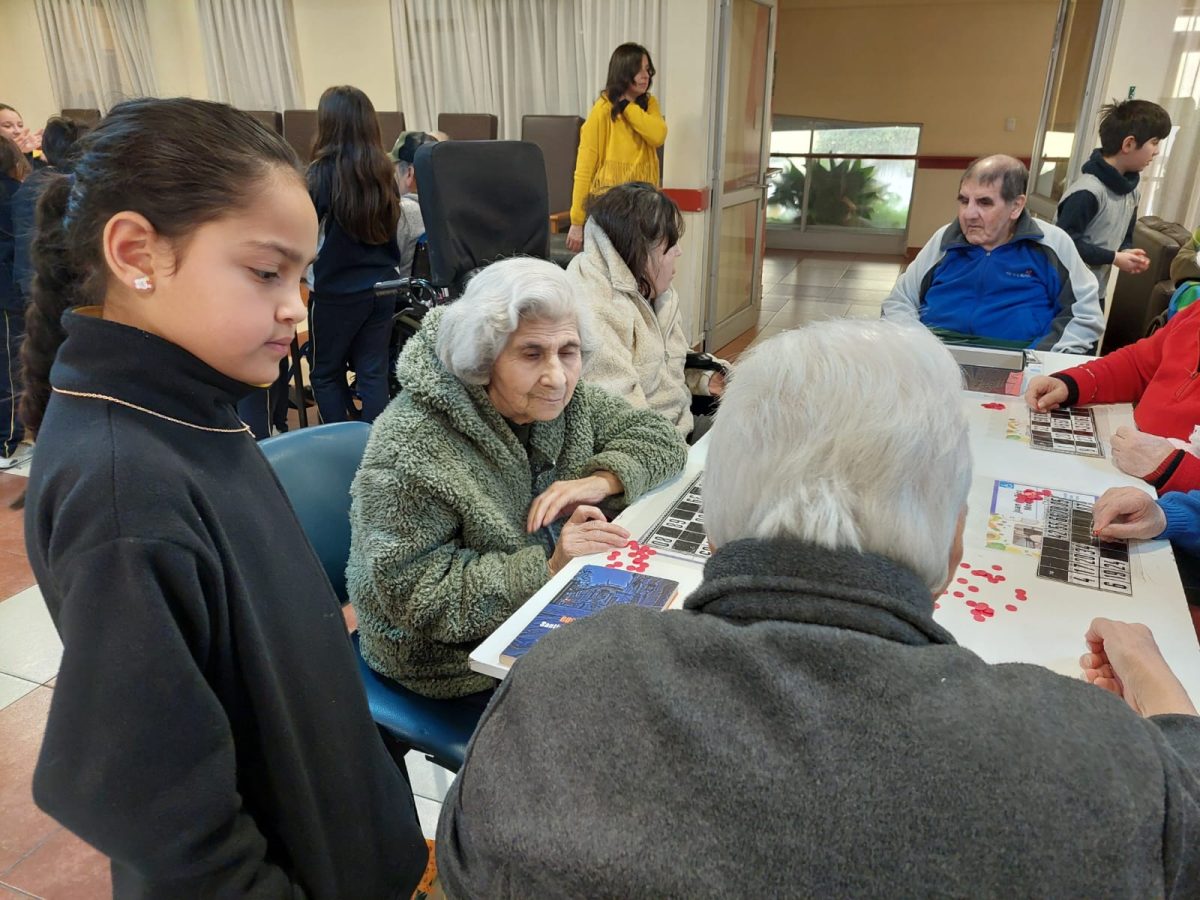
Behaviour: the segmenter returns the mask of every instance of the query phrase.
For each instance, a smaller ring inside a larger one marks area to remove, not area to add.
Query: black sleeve
[[[318,164],[310,167],[306,175],[308,190],[319,220],[323,218],[328,214],[330,206],[330,195],[328,165]]]
[[[1171,455],[1168,463],[1159,476],[1152,482],[1152,486],[1157,490],[1161,490],[1173,476],[1185,457],[1186,451],[1177,448]]]
[[[220,595],[221,583],[192,552],[166,541],[116,539],[73,559],[54,574],[56,624],[65,648],[33,787],[35,800],[44,810],[113,860],[114,873],[126,887],[145,897],[249,896],[267,898],[302,897],[303,891],[284,870],[266,859],[267,843],[237,790],[237,762],[231,724],[205,673],[210,630],[222,627],[220,620],[211,620],[205,596]]]
[[[1079,400],[1079,389],[1078,384],[1072,376],[1061,373],[1054,373],[1050,376],[1061,381],[1067,386],[1068,395],[1062,406],[1074,406]]]
[[[1115,255],[1113,251],[1085,241],[1082,237],[1088,225],[1099,211],[1099,205],[1095,196],[1086,190],[1079,190],[1065,198],[1058,206],[1056,224],[1071,237],[1083,261],[1089,266],[1112,265]]]
[[[0,184],[0,299],[7,301],[14,291],[14,265],[15,243],[12,213],[12,202],[6,186]]]

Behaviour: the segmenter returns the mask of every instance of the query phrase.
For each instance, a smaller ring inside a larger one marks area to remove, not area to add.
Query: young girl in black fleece
[[[291,149],[249,116],[221,104],[180,99],[131,101],[117,106],[82,143],[73,178],[58,176],[40,200],[33,255],[36,274],[24,358],[27,374],[23,419],[38,436],[26,507],[26,543],[34,572],[63,641],[64,653],[33,788],[42,808],[111,858],[116,897],[409,897],[427,859],[410,790],[373,728],[337,600],[277,481],[233,407],[241,395],[275,377],[303,309],[297,286],[316,248],[317,220]]]

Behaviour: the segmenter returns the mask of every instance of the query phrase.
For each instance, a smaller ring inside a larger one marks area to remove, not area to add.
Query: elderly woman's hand
[[[622,493],[625,489],[619,478],[611,472],[599,471],[581,479],[556,481],[532,502],[527,519],[527,532],[532,533],[564,516],[570,515],[582,504],[596,504],[610,496]]]
[[[1033,409],[1044,412],[1054,409],[1067,400],[1069,391],[1066,383],[1059,379],[1051,376],[1037,376],[1032,378],[1025,394],[1025,399],[1028,406]]]
[[[1175,448],[1167,439],[1154,435],[1141,432],[1136,427],[1120,426],[1112,437],[1112,450],[1113,462],[1121,471],[1142,479],[1153,472],[1173,453]]]
[[[624,547],[630,536],[629,532],[621,526],[608,522],[600,510],[591,506],[582,505],[575,509],[563,527],[557,544],[548,564],[551,575],[556,574],[571,558]]]
[[[1164,659],[1151,631],[1145,625],[1125,623],[1104,618],[1095,618],[1085,637],[1089,650],[1080,658],[1080,666],[1087,681],[1120,697],[1139,715],[1148,716],[1170,713],[1196,715],[1196,711],[1185,689]]]

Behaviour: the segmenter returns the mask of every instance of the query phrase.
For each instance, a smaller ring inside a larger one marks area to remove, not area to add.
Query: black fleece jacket
[[[116,897],[410,897],[428,857],[410,790],[386,751],[371,720],[336,597],[270,467],[234,413],[234,401],[248,390],[168,341],[76,311],[63,317],[68,336],[52,369],[53,394],[41,429],[28,490],[25,525],[28,556],[65,648],[34,783],[34,798],[42,808],[111,858]]]

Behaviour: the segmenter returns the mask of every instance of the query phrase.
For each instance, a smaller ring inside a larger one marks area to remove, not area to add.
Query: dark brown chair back
[[[277,111],[271,110],[246,110],[245,112],[257,120],[269,129],[279,134],[283,135],[283,119],[282,114]]]
[[[390,150],[400,135],[406,130],[404,113],[396,111],[376,111],[380,126],[382,139],[385,150]]]
[[[487,114],[457,113],[453,114],[442,113],[438,117],[438,130],[446,133],[453,140],[496,140],[498,135],[498,120],[495,115]]]
[[[527,115],[522,118],[522,141],[532,142],[541,148],[546,170],[549,207],[552,214],[569,210],[571,204],[574,172],[579,142],[580,130],[584,120],[576,115]]]
[[[284,110],[283,115],[283,136],[296,152],[303,164],[307,165],[311,160],[312,145],[317,133],[317,110]]]
[[[1104,355],[1142,338],[1152,319],[1162,311],[1162,291],[1156,292],[1156,285],[1167,280],[1166,295],[1168,299],[1174,287],[1170,282],[1170,266],[1180,248],[1191,242],[1191,235],[1186,227],[1154,216],[1143,216],[1135,224],[1133,246],[1145,250],[1150,259],[1150,266],[1139,274],[1113,273],[1110,277],[1117,277],[1102,345]]]

